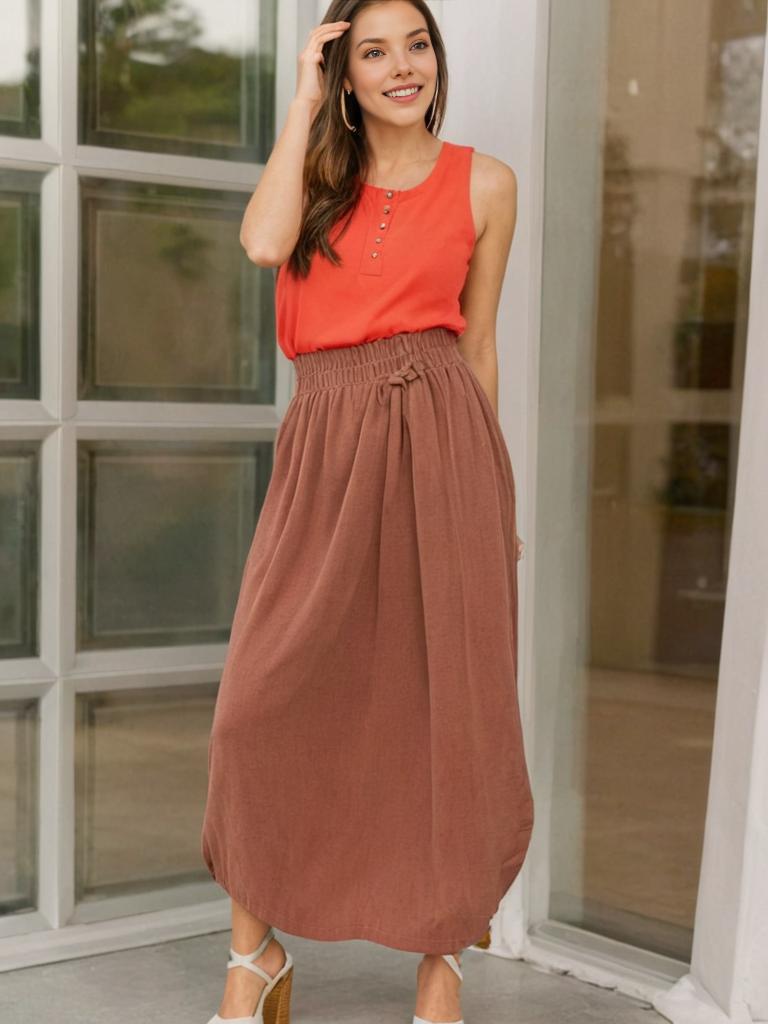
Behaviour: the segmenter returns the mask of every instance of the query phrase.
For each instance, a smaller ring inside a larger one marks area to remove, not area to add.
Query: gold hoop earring
[[[346,90],[342,86],[340,97],[342,118],[347,128],[352,132],[357,132],[357,126],[351,125],[347,119],[346,106],[344,96],[345,90],[347,95],[351,95],[351,90]]]
[[[432,113],[429,120],[428,127],[431,132],[433,126],[437,109],[437,101],[439,86],[439,78],[437,79],[435,91],[431,105],[432,109]]]

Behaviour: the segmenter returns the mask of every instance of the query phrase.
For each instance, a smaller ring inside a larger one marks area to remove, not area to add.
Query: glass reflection
[[[35,908],[38,902],[37,885],[38,825],[39,704],[36,698],[22,700],[4,701],[0,703],[0,916],[27,911]]]
[[[237,192],[187,188],[85,178],[81,181],[82,211],[81,349],[79,398],[90,399],[227,402],[273,404],[276,354],[272,270],[254,267],[239,242],[239,229],[248,196]]]
[[[39,174],[0,168],[0,398],[39,398],[40,366],[40,191],[42,178]]]
[[[0,20],[0,135],[27,137],[40,137],[41,130],[40,111],[40,0],[3,0]]]
[[[2,441],[0,445],[0,658],[30,657],[38,654],[39,552],[40,480],[39,451],[37,443]]]
[[[76,702],[75,768],[76,900],[80,902],[161,889],[192,882],[210,880],[206,867],[200,865],[199,838],[207,784],[207,745],[212,719],[217,683],[77,694]]]
[[[265,163],[274,133],[274,91],[277,0],[92,0],[81,4],[80,28],[81,36],[80,141],[88,144]]]
[[[694,0],[652,6],[611,0],[605,23],[589,1],[556,0],[553,5],[548,126],[547,267],[544,305],[540,549],[541,625],[537,668],[549,689],[555,752],[550,917],[686,961],[690,956],[706,804],[728,562],[747,328],[758,133],[766,23],[766,0],[733,4]],[[568,75],[579,76],[579,89],[562,90]]]
[[[78,649],[227,642],[243,569],[272,470],[273,441],[215,443],[177,442],[111,443],[81,442],[78,461]]]

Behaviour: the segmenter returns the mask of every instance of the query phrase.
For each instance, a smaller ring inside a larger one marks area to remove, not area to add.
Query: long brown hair
[[[303,172],[303,186],[306,199],[299,238],[286,267],[299,277],[308,275],[313,254],[319,250],[337,266],[342,262],[328,239],[329,229],[345,214],[354,210],[369,167],[363,118],[354,94],[347,95],[342,86],[348,64],[350,29],[340,36],[325,43],[323,49],[324,98],[311,126]],[[448,80],[445,48],[436,21],[424,0],[407,0],[424,16],[437,62],[437,99],[430,104],[425,115],[425,124],[432,134],[438,135],[444,117]],[[332,0],[322,23],[353,20],[363,9],[379,4],[383,0]],[[344,101],[347,121],[358,129],[354,133],[344,123],[341,107]]]

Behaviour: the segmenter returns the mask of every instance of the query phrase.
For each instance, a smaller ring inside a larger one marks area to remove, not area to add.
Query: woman
[[[257,265],[277,267],[277,341],[296,369],[297,388],[278,430],[272,475],[246,563],[210,737],[208,794],[201,848],[210,873],[232,897],[232,951],[224,996],[211,1024],[232,1019],[287,1023],[293,960],[271,929],[323,940],[363,939],[421,954],[414,1022],[459,1021],[460,951],[485,935],[499,902],[523,864],[534,820],[517,700],[517,538],[513,471],[496,413],[495,316],[515,224],[516,178],[501,161],[436,137],[444,113],[448,78],[443,43],[428,7],[420,0],[335,0],[300,56],[296,96],[244,217],[240,240]]]

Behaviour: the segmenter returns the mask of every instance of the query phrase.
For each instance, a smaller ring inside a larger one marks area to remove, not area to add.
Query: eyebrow
[[[384,38],[376,37],[369,37],[363,39],[358,43],[356,48],[358,48],[365,43],[385,43],[388,41]],[[413,30],[405,35],[406,39],[423,32],[428,32],[427,27],[422,27]]]

